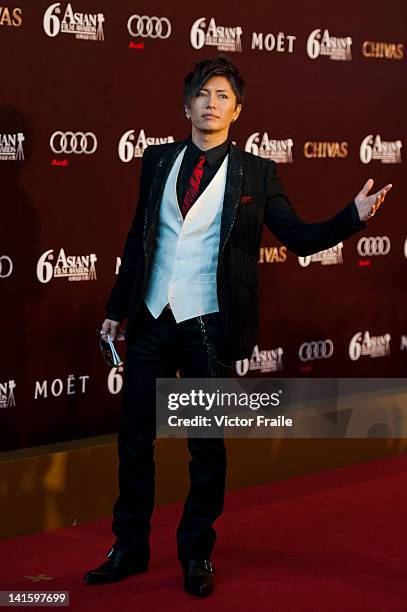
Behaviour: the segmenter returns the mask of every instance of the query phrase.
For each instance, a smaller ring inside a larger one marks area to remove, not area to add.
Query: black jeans
[[[224,337],[218,312],[190,319],[177,324],[170,310],[165,309],[156,320],[143,302],[131,336],[127,338],[127,348],[124,371],[123,402],[118,438],[119,468],[119,496],[114,506],[112,529],[116,537],[115,547],[130,550],[140,558],[150,558],[149,540],[151,518],[154,506],[155,486],[154,441],[155,437],[155,385],[157,377],[174,377],[179,368],[183,377],[228,376],[228,368],[218,363],[215,369],[213,357],[221,354],[224,347]],[[188,438],[188,446],[191,457],[189,465],[190,488],[177,530],[178,559],[209,559],[217,536],[212,524],[223,511],[226,469],[226,451],[223,439]]]

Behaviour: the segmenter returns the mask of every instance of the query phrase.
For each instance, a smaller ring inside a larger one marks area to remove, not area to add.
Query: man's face
[[[196,96],[191,99],[190,106],[186,110],[190,117],[193,128],[199,131],[209,133],[217,132],[228,130],[231,123],[239,116],[241,109],[241,105],[236,105],[236,97],[230,84],[228,79],[223,76],[213,76],[203,86]]]

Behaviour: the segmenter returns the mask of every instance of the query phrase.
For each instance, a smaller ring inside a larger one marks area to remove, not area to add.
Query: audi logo
[[[304,362],[313,360],[326,359],[330,358],[334,351],[334,345],[331,339],[324,340],[307,342],[303,342],[299,348],[298,354],[301,361]]]
[[[381,237],[362,237],[359,241],[357,246],[357,250],[360,256],[368,256],[387,255],[390,251],[391,244],[388,236],[383,236]]]
[[[91,154],[95,152],[97,147],[97,140],[95,135],[91,132],[78,132],[66,131],[68,132],[57,131],[50,137],[50,146],[53,152],[57,154],[79,154],[83,153],[87,154]]]
[[[2,255],[1,257],[0,255],[0,278],[5,278],[9,277],[12,273],[13,269],[13,265],[12,261],[10,257],[6,255]]]
[[[129,18],[127,26],[129,33],[134,37],[168,39],[171,33],[171,24],[168,18],[164,17],[160,18],[155,16],[151,17],[144,15],[133,15]]]

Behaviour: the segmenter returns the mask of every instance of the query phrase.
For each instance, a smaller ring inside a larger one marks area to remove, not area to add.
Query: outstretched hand
[[[373,186],[374,180],[370,178],[365,184],[361,191],[357,195],[354,200],[359,214],[360,220],[364,221],[372,217],[377,211],[383,202],[388,191],[392,188],[392,184],[389,184],[374,194],[368,195],[369,192]]]

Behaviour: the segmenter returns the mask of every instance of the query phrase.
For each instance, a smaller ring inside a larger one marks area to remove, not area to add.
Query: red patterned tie
[[[194,168],[187,187],[184,198],[181,211],[184,220],[188,212],[194,203],[197,197],[199,190],[199,188],[203,173],[203,167],[206,159],[205,155],[199,155],[197,163]]]

